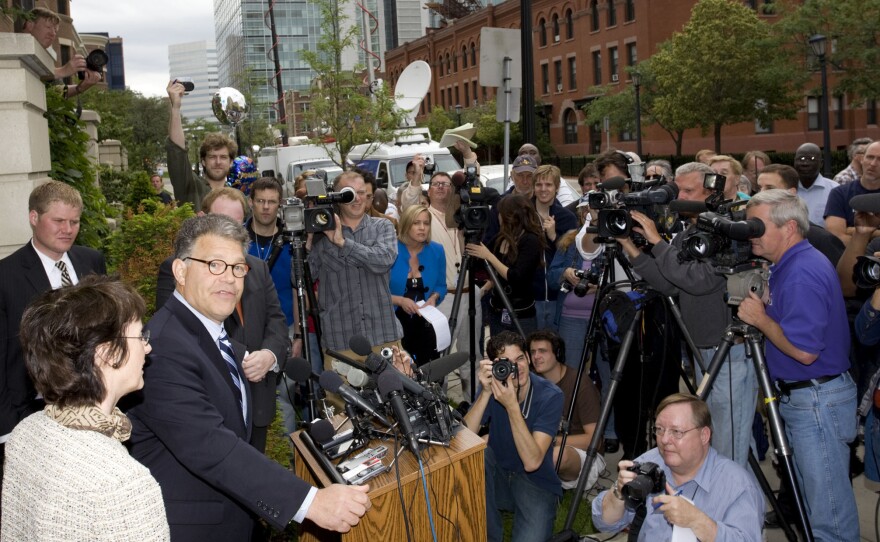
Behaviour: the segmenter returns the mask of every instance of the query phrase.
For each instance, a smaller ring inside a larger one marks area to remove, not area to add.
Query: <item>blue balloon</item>
[[[250,189],[253,182],[258,179],[258,174],[256,165],[250,157],[242,155],[234,159],[227,177],[227,186],[241,190],[246,196],[250,194]]]

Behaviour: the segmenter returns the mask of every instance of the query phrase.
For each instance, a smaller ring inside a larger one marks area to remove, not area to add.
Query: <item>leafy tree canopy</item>
[[[344,1],[314,0],[320,11],[322,19],[321,30],[315,51],[301,50],[299,55],[317,75],[311,89],[310,104],[307,113],[307,123],[315,131],[318,138],[315,142],[325,148],[330,155],[338,158],[343,165],[349,152],[356,145],[371,142],[379,143],[392,140],[396,129],[402,120],[403,114],[394,107],[393,89],[383,84],[371,97],[364,82],[364,70],[361,65],[348,69],[343,68],[343,55],[356,50],[360,34],[358,26],[351,23],[345,14]]]
[[[650,113],[669,130],[699,127],[706,133],[710,127],[714,129],[716,149],[721,149],[721,126],[757,119],[764,122],[781,118],[793,118],[800,107],[802,86],[807,76],[797,63],[791,62],[790,55],[768,24],[742,3],[731,0],[702,0],[695,5],[690,19],[680,32],[676,32],[649,61],[654,95]]]
[[[785,0],[776,4],[782,17],[774,27],[774,32],[804,59],[810,51],[809,38],[817,33],[828,37],[827,50],[831,67],[838,77],[829,81],[833,93],[852,93],[859,100],[880,98],[880,22],[880,0],[813,0],[801,1]]]

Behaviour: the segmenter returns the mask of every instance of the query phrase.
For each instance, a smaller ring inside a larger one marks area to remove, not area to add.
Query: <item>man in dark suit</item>
[[[274,418],[276,410],[276,389],[281,371],[286,360],[289,341],[286,324],[273,281],[265,262],[248,254],[246,262],[250,269],[244,281],[244,288],[241,300],[236,309],[224,322],[227,331],[232,338],[244,344],[249,354],[244,358],[244,373],[253,401],[253,426],[249,443],[264,453],[268,428]],[[202,201],[202,213],[221,214],[231,217],[238,223],[243,223],[247,203],[241,191],[227,186],[210,192]],[[172,269],[173,255],[161,264],[158,276],[156,306],[157,310],[162,307],[174,291],[175,285]]]
[[[172,270],[176,285],[174,293],[148,323],[153,348],[145,371],[143,392],[128,413],[133,425],[130,453],[148,467],[161,486],[173,541],[249,541],[255,514],[280,531],[291,521],[311,520],[321,527],[345,533],[369,508],[368,486],[333,485],[322,489],[315,489],[247,444],[253,423],[252,395],[242,381],[245,345],[229,339],[223,323],[235,310],[244,288],[244,278],[248,271],[245,257],[248,235],[242,226],[227,216],[213,214],[185,220],[177,236]]]
[[[73,245],[78,233],[83,205],[82,198],[76,189],[62,182],[51,181],[34,188],[29,197],[29,221],[33,234],[32,241],[0,261],[0,468],[2,468],[3,446],[9,434],[19,421],[39,408],[34,387],[27,373],[18,336],[21,317],[28,304],[42,292],[65,285],[78,283],[79,279],[90,273],[106,274],[104,255],[92,249]]]

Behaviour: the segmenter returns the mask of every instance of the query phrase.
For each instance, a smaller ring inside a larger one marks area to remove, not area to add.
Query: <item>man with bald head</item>
[[[797,195],[805,201],[809,210],[809,221],[825,227],[826,203],[832,189],[838,186],[836,182],[823,176],[819,171],[822,163],[822,153],[818,146],[812,143],[803,143],[796,151],[794,162],[794,167],[798,173],[799,181]]]
[[[847,245],[852,236],[853,228],[855,224],[855,213],[849,203],[852,198],[858,195],[880,193],[880,142],[872,142],[865,150],[865,154],[862,160],[862,174],[857,182],[850,182],[840,186],[831,191],[826,209],[826,226],[829,231],[841,239]]]

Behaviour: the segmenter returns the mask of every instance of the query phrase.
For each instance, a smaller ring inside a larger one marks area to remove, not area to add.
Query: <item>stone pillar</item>
[[[47,120],[43,116],[46,110],[45,87],[40,77],[52,77],[54,63],[51,57],[30,34],[0,33],[0,123],[6,136],[4,164],[0,171],[0,227],[0,257],[5,257],[29,240],[31,236],[27,215],[28,196],[34,187],[48,180],[48,173],[51,169],[51,162]]]
[[[90,110],[83,110],[80,119],[85,124],[84,129],[88,136],[87,156],[95,167],[99,163],[98,134],[98,126],[101,121],[100,116],[96,111]]]

